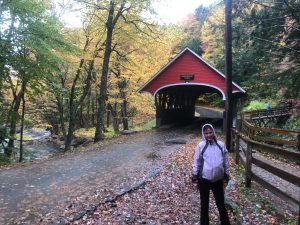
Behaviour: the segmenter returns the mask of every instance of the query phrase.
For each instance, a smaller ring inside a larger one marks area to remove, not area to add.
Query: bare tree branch
[[[121,54],[119,51],[114,48],[113,47],[113,51],[116,52],[119,57],[124,58],[127,60],[127,58],[126,57],[134,52],[138,50],[139,49],[134,49],[130,51],[125,53],[126,54]]]
[[[137,20],[129,20],[131,21],[127,20],[127,18],[123,15],[120,16],[123,18],[124,22],[128,24],[132,24],[137,30],[151,38],[156,39],[156,37],[149,34],[143,30],[139,27],[138,23],[141,23],[147,27],[150,32],[155,34],[151,27],[152,25],[154,28],[154,25],[141,20],[135,19]]]
[[[123,0],[123,1],[119,9],[118,10],[118,11],[114,19],[113,20],[113,25],[114,27],[117,22],[120,16],[123,15],[123,10],[125,6],[125,2],[126,4],[125,0]]]

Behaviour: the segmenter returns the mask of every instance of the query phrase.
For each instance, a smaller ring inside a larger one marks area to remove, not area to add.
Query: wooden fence
[[[277,145],[281,146],[285,145],[294,148],[298,149],[299,152],[300,150],[300,132],[296,131],[281,129],[270,128],[262,127],[258,127],[254,126],[250,123],[247,120],[243,119],[241,124],[240,125],[240,129],[242,133],[249,137],[251,139],[256,141],[260,141],[264,143],[269,143],[273,145]]]
[[[296,163],[300,163],[300,132],[286,130],[257,127],[254,126],[244,119],[237,122],[237,129],[232,129],[232,138],[234,143],[236,156],[235,160],[238,165],[240,161],[245,170],[245,175],[246,187],[251,187],[251,180],[255,181],[279,197],[287,201],[291,201],[299,206],[298,224],[300,225],[300,196],[292,196],[286,193],[279,188],[265,180],[253,172],[252,165],[254,165],[277,176],[286,181],[300,188],[300,175],[285,170],[279,166],[262,159],[262,158],[252,154],[256,151],[259,151],[271,154],[273,156],[279,157]],[[289,147],[295,150],[287,150],[286,147]],[[276,134],[276,138],[268,136]]]

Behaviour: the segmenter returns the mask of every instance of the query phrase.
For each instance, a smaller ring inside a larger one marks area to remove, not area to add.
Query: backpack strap
[[[223,164],[224,172],[225,174],[225,159],[226,161],[225,156],[225,151],[223,151],[222,147],[221,147],[217,141],[217,139],[215,142],[218,147],[220,150],[222,154],[223,160]]]
[[[208,142],[206,142],[206,144],[202,150],[199,157],[199,162],[198,177],[201,178],[202,178],[202,174],[204,163],[204,161],[203,156],[208,146]]]
[[[223,157],[225,155],[223,149],[222,148],[217,141],[216,139],[215,142],[216,144],[220,150],[222,154]]]

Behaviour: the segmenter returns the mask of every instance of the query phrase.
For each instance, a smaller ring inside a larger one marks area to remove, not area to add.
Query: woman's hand
[[[227,186],[228,181],[229,183],[230,177],[228,174],[224,173],[224,182]]]
[[[191,178],[193,184],[194,183],[198,183],[198,175],[194,175],[194,173]]]

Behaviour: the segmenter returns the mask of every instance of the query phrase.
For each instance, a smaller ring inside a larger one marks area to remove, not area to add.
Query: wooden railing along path
[[[237,128],[232,130],[232,138],[234,143],[236,156],[235,160],[238,165],[240,161],[245,170],[245,175],[246,187],[251,187],[251,182],[252,180],[258,183],[279,197],[287,201],[291,201],[299,206],[298,224],[300,224],[300,170],[294,171],[290,171],[287,169],[283,168],[272,161],[264,160],[264,157],[259,157],[259,155],[254,153],[257,151],[264,153],[268,153],[268,157],[273,156],[271,157],[279,158],[290,161],[292,163],[297,163],[296,168],[300,163],[300,132],[288,130],[258,127],[254,126],[246,119],[248,117],[243,116],[242,119],[237,122]],[[291,193],[287,193],[283,190],[257,174],[253,168],[253,164],[257,168],[264,170],[282,179],[296,187],[295,192],[291,196]]]

